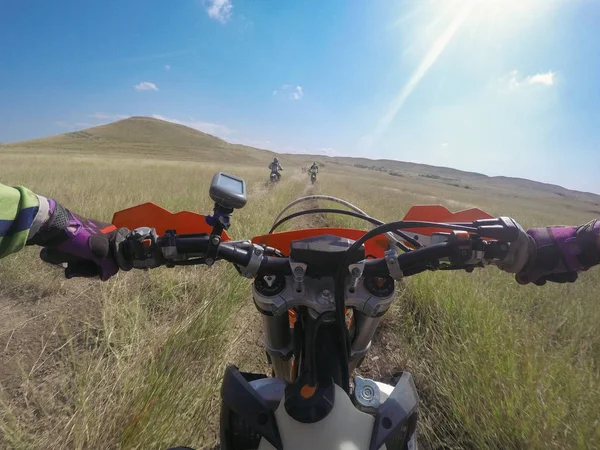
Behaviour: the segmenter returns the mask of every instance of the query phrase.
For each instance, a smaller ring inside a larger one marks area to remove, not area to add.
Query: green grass
[[[37,249],[29,248],[0,262],[1,325],[0,346],[4,351],[0,384],[0,447],[24,449],[51,448],[164,448],[177,444],[209,449],[216,442],[220,376],[227,362],[249,363],[261,354],[254,348],[238,348],[245,337],[239,323],[253,323],[249,282],[225,265],[121,273],[109,282],[62,279],[60,271],[37,260]],[[368,358],[366,363],[378,373],[411,370],[421,396],[420,439],[429,449],[600,448],[600,311],[597,292],[600,272],[593,268],[572,285],[518,286],[511,276],[492,268],[472,273],[426,273],[407,279],[391,311],[384,318],[378,340],[378,359]],[[249,204],[233,216],[232,238],[247,238],[266,231],[279,209],[305,191],[309,178],[298,169],[309,157],[285,157],[284,181],[272,191],[265,188],[266,167],[272,155],[241,150],[220,146],[217,154],[208,147],[193,152],[193,144],[160,148],[147,141],[157,130],[140,131],[132,142],[119,144],[125,131],[103,133],[105,153],[99,154],[93,144],[78,143],[66,148],[63,140],[2,148],[1,181],[6,184],[21,184],[52,197],[81,214],[109,221],[114,211],[150,200],[174,211],[185,209],[207,213],[212,207],[207,191],[212,172],[225,168],[249,181]],[[405,172],[400,176],[354,167],[352,161],[327,160],[318,180],[317,192],[343,197],[382,220],[400,219],[413,204],[440,203],[454,210],[477,206],[493,214],[513,216],[527,227],[556,223],[579,224],[594,217],[597,197],[574,193],[567,198],[547,189],[482,179],[473,176],[448,182]],[[364,226],[356,220],[328,218],[329,224]],[[158,133],[176,133],[163,143],[182,138],[171,128]],[[440,171],[437,176],[458,177],[457,172]]]
[[[385,330],[397,338],[396,354],[388,355],[394,368],[413,371],[422,395],[422,440],[434,448],[597,448],[600,444],[599,422],[600,412],[600,381],[598,363],[600,359],[600,312],[596,293],[600,277],[597,270],[590,270],[574,285],[520,286],[508,275],[491,268],[471,274],[457,273],[425,273],[407,280],[403,298],[386,317]],[[356,178],[334,177],[321,178],[321,189],[333,194],[351,198],[357,205],[368,204],[367,213],[387,219],[400,218],[411,204],[430,203],[433,196],[454,211],[473,203],[496,214],[506,211],[529,227],[557,222],[576,223],[589,219],[585,212],[571,211],[556,201],[514,203],[498,194],[493,198],[481,197],[477,202],[468,194],[430,188],[425,192],[407,192],[373,201],[385,189],[397,185],[395,180],[379,179],[377,185],[363,182],[362,189],[350,192],[349,185],[356,185]]]

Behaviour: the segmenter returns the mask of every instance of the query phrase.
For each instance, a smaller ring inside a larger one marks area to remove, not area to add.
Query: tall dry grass
[[[239,309],[250,302],[249,284],[230,267],[165,269],[123,273],[108,283],[64,281],[57,270],[38,262],[33,248],[0,261],[0,293],[12,314],[20,308],[50,314],[45,305],[60,305],[55,326],[39,329],[29,317],[5,325],[0,344],[6,350],[20,344],[10,337],[12,331],[42,333],[23,352],[36,352],[32,358],[24,358],[18,366],[18,386],[4,386],[0,396],[2,445],[7,448],[164,448],[177,444],[203,448],[215,444],[219,380],[225,364],[245,357],[232,346]],[[597,287],[600,275],[593,269],[571,286],[519,287],[510,276],[490,268],[472,273],[427,273],[410,278],[383,324],[385,366],[380,371],[403,369],[413,371],[422,400],[420,439],[429,448],[600,448],[600,377],[599,373],[600,341]],[[62,156],[59,166],[51,154],[3,154],[0,179],[4,184],[23,184],[42,194],[51,196],[84,215],[109,220],[113,211],[150,200],[170,209],[209,212],[212,206],[206,191],[213,172],[223,168],[219,163],[142,160],[120,157]],[[385,220],[399,219],[412,204],[441,203],[455,210],[476,205],[494,214],[514,216],[527,227],[555,223],[580,223],[590,218],[590,204],[510,189],[491,189],[483,185],[451,186],[435,180],[393,176],[331,164],[320,173],[317,191],[349,199],[371,214]],[[266,231],[277,211],[304,191],[309,179],[291,174],[300,169],[286,166],[285,179],[274,191],[264,189],[264,167],[239,165],[227,169],[247,179],[251,195],[247,208],[235,213],[231,235],[240,239]],[[363,225],[346,219],[328,218],[331,224]]]

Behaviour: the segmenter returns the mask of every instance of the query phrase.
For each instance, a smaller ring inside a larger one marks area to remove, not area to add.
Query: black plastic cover
[[[346,252],[354,242],[353,240],[331,235],[322,235],[291,242],[290,258],[298,262],[306,263],[311,271],[315,271],[322,276],[327,276],[334,275]],[[365,259],[365,249],[363,244],[351,258],[347,261],[351,264]]]
[[[333,408],[335,400],[335,386],[333,381],[323,385],[317,385],[314,393],[309,397],[304,397],[301,392],[306,381],[306,377],[300,377],[297,381],[288,385],[285,390],[285,401],[284,406],[288,415],[297,421],[303,423],[313,423],[321,421],[330,413]]]
[[[274,412],[264,400],[252,387],[244,375],[234,365],[229,365],[225,371],[222,384],[221,393],[222,404],[221,411],[221,425],[220,429],[221,445],[222,450],[237,450],[242,447],[236,444],[235,435],[240,432],[238,424],[243,424],[245,434],[252,434],[260,441],[260,437],[264,438],[278,450],[283,450],[283,446],[275,418]]]
[[[416,427],[419,400],[412,376],[409,372],[404,372],[390,395],[386,400],[379,408],[376,415],[369,450],[378,450],[385,444],[389,449],[388,444],[392,443],[402,443],[409,440]],[[399,446],[393,448],[404,448]]]

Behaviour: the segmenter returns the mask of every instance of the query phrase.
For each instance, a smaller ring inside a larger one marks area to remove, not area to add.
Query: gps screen
[[[243,181],[231,178],[223,174],[220,175],[218,182],[218,186],[225,190],[239,194],[243,194]]]

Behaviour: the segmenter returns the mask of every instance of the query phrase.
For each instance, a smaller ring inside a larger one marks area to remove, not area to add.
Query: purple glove
[[[65,271],[66,278],[79,277],[92,277],[99,276],[101,280],[105,281],[118,272],[119,268],[116,261],[116,257],[118,245],[129,234],[129,230],[125,228],[118,229],[113,225],[100,222],[80,217],[63,207],[52,199],[48,199],[49,205],[49,217],[36,233],[27,241],[28,245],[38,245],[44,247],[40,254],[41,259],[52,264],[67,264]]]
[[[538,285],[542,285],[549,281],[562,283],[573,282],[577,279],[577,273],[600,263],[600,222],[596,219],[586,224],[576,227],[557,226],[531,229],[527,231],[529,238],[529,256],[524,268],[517,273],[516,278],[520,284],[526,284],[532,282]]]

